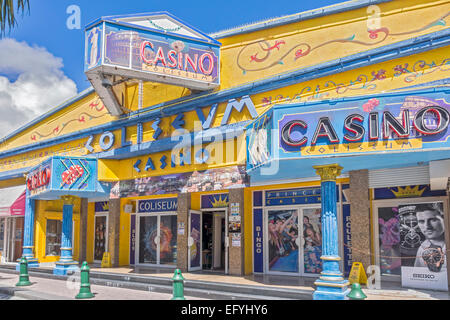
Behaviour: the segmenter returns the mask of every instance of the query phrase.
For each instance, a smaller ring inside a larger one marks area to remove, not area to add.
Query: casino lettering
[[[44,186],[48,185],[50,182],[51,172],[50,168],[46,168],[44,169],[39,171],[35,173],[30,175],[27,179],[27,189],[31,191]]]
[[[409,109],[403,109],[401,115],[401,123],[390,111],[385,111],[381,115],[377,112],[370,113],[366,122],[369,141],[379,140],[381,135],[384,140],[389,138],[391,131],[399,138],[405,138],[409,137],[411,133],[410,127],[411,119]],[[416,131],[426,136],[436,135],[445,131],[448,127],[450,119],[450,114],[446,109],[439,106],[429,106],[421,109],[417,112],[412,120],[412,123]],[[366,120],[363,115],[354,113],[348,116],[345,120],[343,125],[346,133],[343,138],[347,142],[358,142],[364,139],[366,132],[364,125]],[[293,137],[292,130],[297,127],[302,129],[305,134],[308,129],[308,124],[304,121],[300,119],[290,121],[283,126],[281,130],[281,138],[284,143],[290,146],[297,147],[307,145],[308,139],[305,135]],[[328,117],[323,117],[319,119],[314,135],[310,144],[314,146],[319,138],[323,137],[328,139],[330,143],[339,143],[340,141],[335,129],[332,123]],[[431,126],[425,121],[427,117],[433,116],[437,119],[435,124]],[[381,116],[382,120],[381,126],[378,125]]]
[[[192,58],[188,53],[177,52],[176,50],[169,50],[166,54],[163,47],[159,47],[156,51],[156,56],[152,59],[147,58],[146,52],[149,50],[155,51],[153,43],[149,41],[144,41],[141,43],[140,52],[141,58],[143,62],[149,65],[156,65],[159,63],[166,67],[187,71],[188,71],[190,66],[195,73],[200,72],[205,75],[211,75],[214,69],[214,59],[211,53],[207,52],[199,56],[199,54],[194,54]]]

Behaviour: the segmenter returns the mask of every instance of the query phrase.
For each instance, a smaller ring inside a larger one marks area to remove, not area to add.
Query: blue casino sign
[[[300,104],[290,104],[274,106],[247,127],[248,160],[247,171],[255,182],[269,179],[264,172],[269,166],[274,166],[279,160],[283,160],[276,175],[278,179],[292,178],[292,171],[298,171],[297,178],[317,176],[312,166],[333,163],[338,163],[344,168],[343,173],[350,170],[377,169],[408,165],[416,166],[418,162],[425,162],[449,158],[450,154],[450,98],[447,90],[440,88],[430,90],[425,89],[412,92],[390,93]]]

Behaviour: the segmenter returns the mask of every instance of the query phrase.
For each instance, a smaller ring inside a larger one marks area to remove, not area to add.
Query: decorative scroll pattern
[[[46,138],[51,137],[51,136],[56,137],[62,134],[67,127],[72,123],[85,123],[91,120],[100,118],[106,115],[107,113],[105,106],[101,103],[100,99],[98,99],[90,104],[89,107],[91,112],[84,112],[86,111],[81,112],[75,117],[66,122],[63,122],[57,125],[47,133],[44,133],[37,130],[33,131],[30,136],[30,140],[33,142]]]
[[[299,92],[295,93],[292,97],[280,95],[274,97],[270,96],[263,97],[261,102],[264,107],[277,103],[284,103],[301,102],[302,99],[308,96],[307,101],[325,99],[330,95],[328,91],[333,90],[339,95],[344,94],[350,91],[365,90],[370,92],[377,89],[377,84],[380,80],[384,80],[392,77],[396,78],[402,76],[404,77],[403,81],[408,85],[418,80],[422,77],[437,72],[445,72],[450,71],[450,58],[445,58],[439,64],[434,61],[428,62],[424,60],[419,60],[411,65],[407,63],[401,65],[397,65],[392,67],[393,74],[384,69],[374,70],[369,74],[359,74],[356,78],[348,83],[336,83],[335,81],[329,80],[323,84],[318,84],[314,89],[310,86],[302,87]]]
[[[384,27],[374,30],[368,30],[367,35],[368,39],[358,40],[355,34],[348,37],[337,39],[327,41],[315,46],[309,43],[291,43],[290,45],[286,39],[281,40],[277,40],[272,45],[269,41],[265,40],[252,43],[245,46],[240,50],[236,60],[237,65],[242,71],[244,75],[248,72],[266,70],[278,65],[284,65],[287,59],[293,61],[299,61],[304,57],[311,55],[315,50],[332,44],[339,43],[343,45],[352,44],[357,44],[363,46],[370,47],[378,45],[384,42],[387,38],[398,36],[412,35],[428,29],[435,26],[446,26],[445,18],[450,15],[450,13],[446,13],[445,15],[421,28],[410,31],[397,33],[392,32],[389,28]]]

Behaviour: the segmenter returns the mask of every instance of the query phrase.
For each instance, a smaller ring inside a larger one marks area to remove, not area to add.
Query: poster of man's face
[[[423,288],[436,289],[446,289],[446,275],[447,271],[446,260],[446,249],[444,219],[443,203],[439,202],[434,203],[424,203],[401,206],[399,206],[400,228],[401,251],[402,263],[402,283]]]
[[[447,276],[445,232],[443,202],[436,202],[432,203],[424,203],[398,206],[400,226],[400,239],[402,286],[427,289],[442,290],[447,291]]]
[[[444,252],[445,244],[445,234],[443,208],[443,203],[422,203],[418,204],[399,206],[400,226],[401,253],[402,257],[402,266],[410,266],[423,267],[427,266],[432,271],[437,269],[431,264],[439,252]],[[429,255],[433,253],[435,257],[431,260]]]

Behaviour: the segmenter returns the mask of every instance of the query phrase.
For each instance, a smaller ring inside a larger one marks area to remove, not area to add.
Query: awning
[[[20,216],[24,216],[25,212],[25,198],[26,200],[25,186],[19,186],[15,187],[0,189],[0,217]]]

